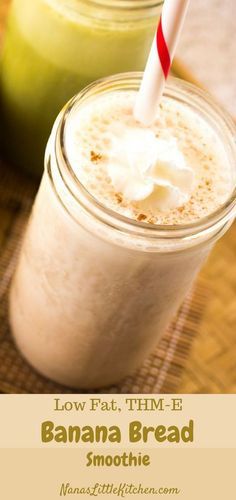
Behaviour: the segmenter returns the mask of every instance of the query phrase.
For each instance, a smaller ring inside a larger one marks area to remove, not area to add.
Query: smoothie
[[[58,118],[48,144],[45,171],[26,234],[17,270],[12,284],[10,306],[10,321],[17,344],[28,361],[43,374],[61,383],[78,388],[93,388],[115,383],[135,370],[155,346],[186,295],[196,275],[214,243],[231,224],[235,211],[235,199],[232,195],[235,184],[235,129],[225,116],[196,88],[176,81],[168,85],[154,124],[148,128],[143,127],[133,118],[133,108],[140,79],[137,75],[127,75],[102,82],[90,88],[72,101]]]
[[[6,156],[14,163],[32,172],[41,173],[43,169],[43,159],[46,142],[55,119],[64,103],[89,83],[101,77],[123,71],[142,70],[149,50],[162,2],[154,2],[149,0],[125,2],[99,0],[95,1],[75,0],[13,0],[0,67],[0,98],[3,145]]]

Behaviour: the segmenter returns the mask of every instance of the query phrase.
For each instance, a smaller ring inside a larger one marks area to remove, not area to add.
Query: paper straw
[[[185,18],[190,0],[165,0],[160,20],[153,42],[145,70],[143,78],[134,108],[134,115],[136,119],[145,125],[150,125],[155,119],[157,110],[157,106],[161,98],[174,55]]]

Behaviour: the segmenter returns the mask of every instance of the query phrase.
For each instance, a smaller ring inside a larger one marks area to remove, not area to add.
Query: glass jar
[[[9,161],[32,172],[41,174],[43,167],[43,159],[46,143],[55,119],[65,102],[87,85],[98,78],[125,71],[143,70],[161,10],[162,1],[141,0],[13,0],[9,20],[1,62],[0,79],[0,97],[3,149]]]
[[[220,209],[195,223],[173,226],[160,226],[132,220],[108,209],[93,198],[80,182],[68,161],[64,143],[64,131],[73,110],[99,95],[116,90],[120,92],[139,89],[141,75],[135,73],[116,76],[91,85],[77,96],[63,109],[54,126],[47,148],[45,170],[26,234],[17,270],[12,284],[10,306],[10,317],[13,334],[22,353],[37,370],[60,383],[73,387],[88,389],[115,383],[136,369],[155,346],[192,285],[194,279],[216,240],[221,237],[231,224],[236,210],[235,192]],[[234,173],[236,152],[235,144],[236,130],[230,120],[210,99],[205,93],[191,85],[174,79],[166,86],[165,94],[189,107],[209,123],[224,143]]]

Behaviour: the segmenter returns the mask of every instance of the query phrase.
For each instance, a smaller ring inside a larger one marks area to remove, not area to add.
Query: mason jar
[[[113,91],[120,92],[139,89],[141,74],[129,73],[100,81],[91,85],[70,101],[57,118],[47,148],[44,173],[25,236],[19,261],[12,285],[10,299],[10,322],[17,345],[24,356],[40,373],[58,382],[72,387],[88,389],[114,384],[135,371],[158,342],[191,286],[195,277],[216,241],[222,236],[232,223],[236,208],[235,191],[217,211],[195,222],[182,225],[156,225],[131,219],[107,208],[93,197],[82,184],[69,162],[64,139],[65,129],[74,110],[86,105],[89,100]],[[236,151],[235,143],[236,131],[232,122],[203,91],[189,84],[173,79],[165,87],[165,96],[181,103],[209,123],[223,143],[234,175]]]
[[[143,70],[161,10],[163,1],[143,0],[13,0],[11,8],[0,68],[0,96],[2,139],[4,152],[9,161],[33,173],[41,174],[43,169],[43,159],[46,143],[55,119],[65,102],[91,82],[102,77],[125,71]]]

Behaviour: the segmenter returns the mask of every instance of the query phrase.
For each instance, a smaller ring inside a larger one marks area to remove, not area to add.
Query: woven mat
[[[0,299],[0,391],[8,393],[68,393],[75,392],[73,388],[69,389],[48,380],[36,373],[21,356],[15,346],[9,328],[7,314],[7,299],[9,286],[19,253],[21,240],[37,187],[34,181],[24,174],[17,173],[1,164],[0,169]],[[176,392],[185,363],[193,340],[197,332],[205,301],[206,291],[204,284],[197,283],[194,291],[186,299],[177,316],[154,352],[135,375],[127,378],[118,386],[107,388],[103,390],[90,392],[111,393],[172,393]]]

